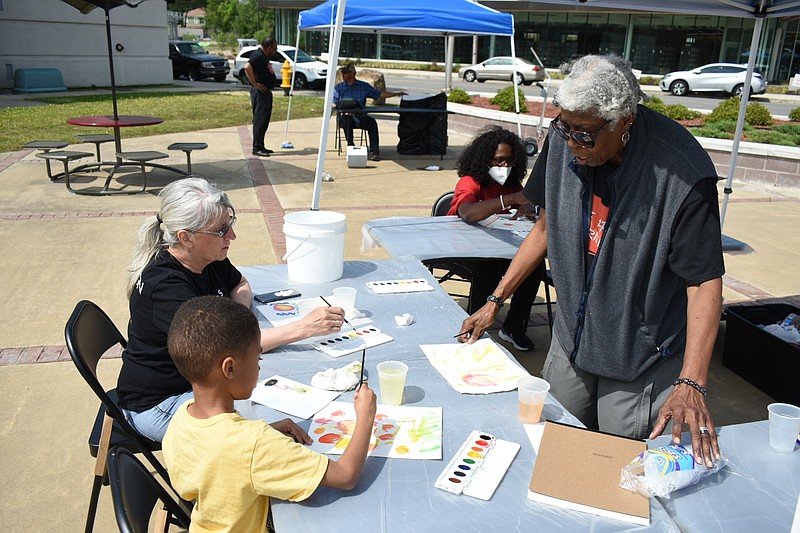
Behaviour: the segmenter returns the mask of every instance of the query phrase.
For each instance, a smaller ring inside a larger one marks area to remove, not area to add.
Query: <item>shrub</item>
[[[751,142],[764,143],[776,145],[793,146],[798,146],[796,137],[782,132],[771,130],[753,130],[747,134],[747,140]]]
[[[672,104],[665,106],[665,114],[674,120],[689,120],[699,118],[702,114],[698,111],[689,109],[684,104]]]
[[[461,89],[457,88],[451,89],[447,99],[449,103],[450,102],[462,104],[470,104],[473,98],[465,91]]]
[[[800,136],[800,124],[793,124],[782,124],[773,126],[773,130],[792,135],[796,135]]]
[[[490,104],[498,105],[501,111],[515,112],[516,109],[513,84],[503,89],[498,91],[496,95],[490,100]],[[522,90],[518,88],[519,96],[520,112],[524,113],[528,111],[525,100],[525,96]]]
[[[790,111],[790,112],[788,116],[791,121],[800,121],[800,108],[795,108]]]
[[[659,85],[660,82],[662,78],[661,76],[642,76],[639,81],[641,86],[642,85]]]
[[[666,115],[666,106],[663,100],[658,97],[654,96],[648,101],[644,101],[643,105],[655,111]]]
[[[733,97],[720,103],[706,118],[706,122],[717,122],[725,120],[737,121],[741,97]],[[745,120],[748,124],[762,126],[766,126],[770,125],[774,122],[772,116],[764,105],[758,102],[750,102],[747,107]]]
[[[756,126],[769,126],[773,124],[774,120],[770,112],[764,105],[759,102],[750,102],[747,107],[745,118],[747,123]]]

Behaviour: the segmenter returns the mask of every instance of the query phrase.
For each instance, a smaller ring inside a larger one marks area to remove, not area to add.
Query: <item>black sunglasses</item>
[[[608,120],[596,130],[594,132],[590,132],[574,130],[567,130],[561,122],[560,114],[550,122],[553,128],[563,139],[568,140],[570,139],[581,146],[587,148],[593,148],[597,137],[601,132],[612,120]]]

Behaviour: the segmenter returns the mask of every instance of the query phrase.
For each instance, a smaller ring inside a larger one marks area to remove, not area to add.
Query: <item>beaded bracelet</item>
[[[673,386],[676,386],[683,383],[688,385],[700,392],[705,398],[708,392],[706,388],[703,387],[696,382],[688,378],[679,378],[674,381]]]

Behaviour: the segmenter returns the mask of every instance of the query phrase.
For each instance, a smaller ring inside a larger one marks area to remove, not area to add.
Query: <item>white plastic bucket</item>
[[[346,229],[345,214],[328,211],[301,211],[285,215],[283,229],[286,240],[286,255],[282,258],[287,261],[289,279],[296,282],[313,283],[331,282],[340,279],[343,273],[344,247]]]

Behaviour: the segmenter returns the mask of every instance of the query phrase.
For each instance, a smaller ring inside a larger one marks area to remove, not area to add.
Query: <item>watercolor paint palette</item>
[[[469,436],[439,477],[435,483],[435,487],[455,494],[463,494],[487,501],[491,498],[520,448],[519,444],[513,442],[501,440],[486,432],[473,430]]]
[[[382,281],[374,281],[366,283],[367,287],[377,294],[391,294],[404,293],[434,291],[434,287],[424,279],[418,278],[414,279],[388,280]]]
[[[354,330],[344,331],[312,342],[312,347],[332,357],[336,358],[392,341],[392,337],[371,326],[359,327]]]

